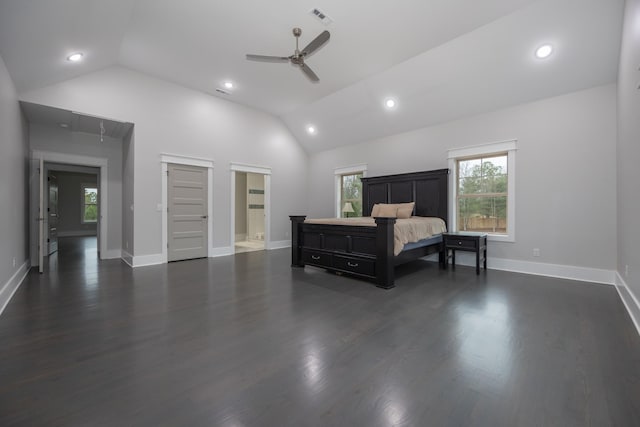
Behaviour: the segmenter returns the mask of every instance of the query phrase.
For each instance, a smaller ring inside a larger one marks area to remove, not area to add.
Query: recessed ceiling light
[[[550,44],[546,44],[541,46],[537,49],[535,53],[536,57],[542,59],[546,58],[551,55],[552,51],[553,53],[553,48]]]
[[[311,125],[307,127],[307,132],[311,135],[317,134],[316,133],[317,131],[315,127]]]
[[[397,105],[397,103],[394,99],[390,98],[389,98],[384,101],[384,106],[388,109],[392,109],[396,107]]]
[[[67,60],[71,62],[78,62],[82,60],[83,56],[83,54],[78,52],[78,53],[71,54],[71,55],[67,57]]]
[[[226,89],[233,89],[234,87],[234,83],[230,81],[225,81],[223,84]]]
[[[59,123],[59,126],[62,128],[69,128],[69,124],[67,123]]]

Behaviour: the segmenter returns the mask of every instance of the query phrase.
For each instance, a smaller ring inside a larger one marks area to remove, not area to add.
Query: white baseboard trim
[[[497,258],[488,258],[487,267],[491,269],[545,276],[566,279],[604,284],[615,285],[615,271],[611,270],[552,264]],[[461,256],[457,251],[456,256],[456,264],[471,266],[475,266],[475,256]]]
[[[131,264],[134,268],[138,267],[149,266],[153,265],[164,264],[165,262],[163,254],[159,253],[161,254],[141,255],[137,256],[133,256],[132,262]]]
[[[131,267],[133,267],[133,255],[124,250],[122,250],[122,252],[121,259],[127,264]]]
[[[4,285],[0,289],[0,316],[4,310],[15,293],[26,277],[29,271],[30,267],[30,261],[26,260],[20,267]]]
[[[639,334],[640,334],[640,301],[632,291],[619,273],[620,272],[616,272],[616,288],[622,301],[634,324]]]
[[[95,230],[78,230],[76,231],[59,231],[58,233],[58,237],[72,237],[91,236],[97,236],[97,234]]]
[[[122,258],[123,255],[121,250],[117,249],[111,249],[113,250],[108,250],[105,252],[101,252],[101,259],[117,259]]]
[[[291,246],[291,240],[284,240],[280,241],[274,241],[268,242],[267,247],[268,250],[281,249],[286,248],[290,248]]]
[[[209,253],[209,257],[212,258],[233,255],[235,252],[233,247],[229,246],[230,247],[214,247],[210,248]]]
[[[162,254],[154,254],[150,255],[134,256],[123,250],[120,258],[128,265],[133,268],[145,266],[157,265],[166,263]],[[234,251],[232,247],[214,247],[209,250],[208,257],[212,258],[233,255]]]

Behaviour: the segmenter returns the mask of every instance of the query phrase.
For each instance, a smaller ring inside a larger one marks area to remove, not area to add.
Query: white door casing
[[[161,168],[161,179],[162,193],[161,191],[162,203],[158,207],[161,212],[162,218],[162,263],[168,262],[168,197],[168,178],[167,173],[169,164],[198,166],[199,167],[206,168],[207,172],[207,226],[208,234],[207,239],[208,243],[207,256],[212,257],[213,253],[211,245],[213,241],[213,173],[214,161],[210,159],[172,154],[160,154]]]
[[[44,172],[44,162],[83,166],[96,167],[100,169],[99,178],[99,193],[98,198],[99,214],[97,227],[98,237],[98,248],[99,258],[103,259],[107,253],[108,217],[108,209],[103,207],[108,206],[108,159],[104,158],[96,157],[75,155],[62,153],[33,150],[31,154],[32,162],[32,167],[39,168]],[[39,189],[32,187],[31,191],[35,191],[41,193],[39,202],[40,212],[44,212],[44,173],[39,176],[38,183]],[[45,218],[40,213],[32,212],[39,223],[38,230],[39,244],[36,245],[44,248],[44,221],[38,221],[38,218]],[[37,261],[39,266],[42,267],[42,260],[37,249],[36,254],[37,260],[32,258],[32,266]],[[35,170],[31,175],[36,176]]]

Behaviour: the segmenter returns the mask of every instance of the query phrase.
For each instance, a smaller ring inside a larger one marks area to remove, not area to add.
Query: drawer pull
[[[357,267],[360,265],[357,263],[346,262],[348,263],[346,264],[350,267]]]
[[[321,257],[319,256],[311,255],[311,258],[314,260],[320,260]]]

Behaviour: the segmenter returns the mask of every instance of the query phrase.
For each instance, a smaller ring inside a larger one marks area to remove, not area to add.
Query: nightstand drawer
[[[302,249],[302,258],[304,263],[306,263],[321,266],[332,267],[332,255],[326,253]]]
[[[369,276],[375,276],[375,262],[367,260],[357,259],[335,255],[333,259],[333,264],[335,268],[345,271],[350,272],[361,274]]]
[[[449,248],[458,248],[475,250],[478,246],[478,239],[469,239],[454,237],[447,237],[446,242],[446,246]]]

